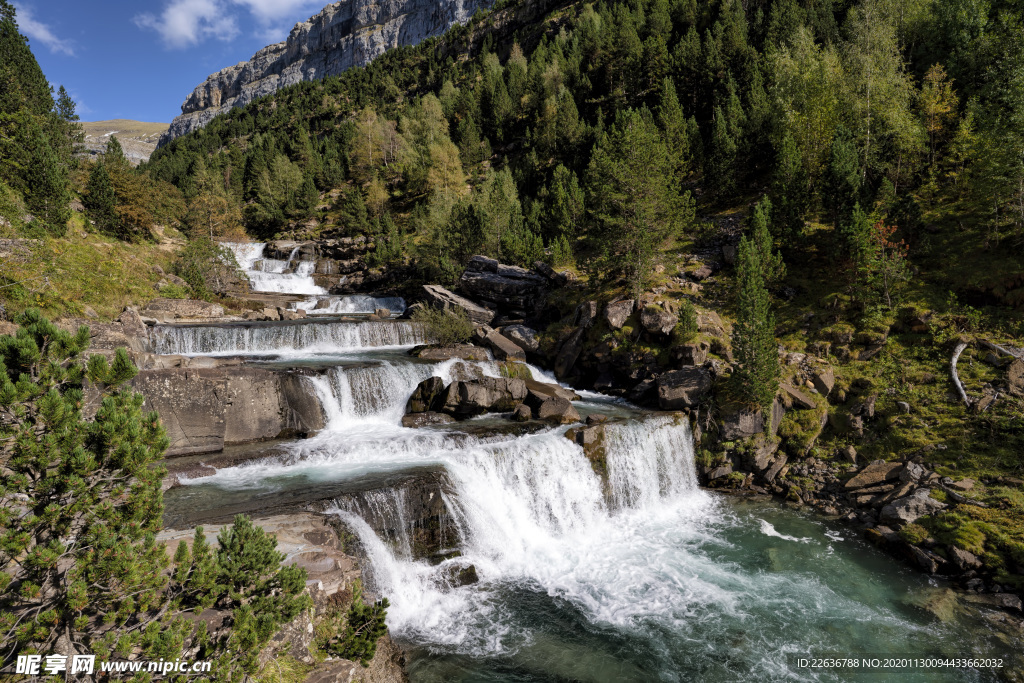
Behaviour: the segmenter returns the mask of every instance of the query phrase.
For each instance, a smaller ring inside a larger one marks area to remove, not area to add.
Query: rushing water
[[[382,309],[388,310],[392,316],[402,315],[407,307],[404,299],[400,297],[377,297],[365,295],[335,295],[331,296],[314,296],[297,302],[293,302],[288,306],[293,310],[305,310],[308,315],[329,315],[370,314]]]
[[[607,480],[597,475],[580,447],[563,437],[564,427],[509,434],[492,417],[451,426],[414,430],[399,426],[406,401],[418,382],[432,374],[450,381],[467,368],[494,376],[495,363],[426,363],[408,358],[401,347],[422,341],[422,331],[405,323],[319,323],[288,326],[157,328],[154,342],[165,353],[270,355],[279,363],[332,360],[333,366],[308,380],[325,411],[328,428],[311,439],[280,444],[268,458],[220,471],[167,494],[168,510],[217,510],[229,505],[319,494],[338,501],[332,510],[357,534],[368,557],[367,582],[374,593],[389,598],[388,624],[394,637],[409,648],[410,675],[414,681],[637,681],[846,680],[849,676],[799,670],[788,656],[811,654],[1007,654],[982,624],[961,620],[940,622],[919,606],[939,594],[926,578],[894,564],[840,527],[763,502],[737,502],[698,489],[688,422],[669,415],[650,415],[590,393],[578,408],[613,416],[606,428]],[[441,562],[421,559],[414,554],[404,488],[386,483],[407,472],[443,472],[443,504],[454,533],[443,541],[459,551]],[[988,674],[959,671],[873,676],[864,680],[995,680]],[[453,587],[452,574],[472,565],[480,581]],[[362,486],[366,494],[339,496],[330,491],[352,492]]]
[[[249,279],[251,290],[258,292],[284,293],[310,295],[327,294],[327,290],[315,284],[313,275],[317,262],[296,259],[298,246],[291,253],[287,261],[263,258],[266,245],[262,243],[240,243],[224,242],[223,245],[232,251],[239,266]]]

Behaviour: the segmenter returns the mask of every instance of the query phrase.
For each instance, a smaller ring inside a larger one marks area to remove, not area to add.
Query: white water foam
[[[780,533],[776,530],[772,524],[762,519],[760,522],[760,530],[764,535],[774,537],[790,541],[804,543],[811,543],[812,539],[804,537],[805,538],[800,538]]]
[[[318,353],[334,353],[372,348],[377,349],[409,347],[430,342],[425,328],[421,324],[402,321],[382,322],[329,322],[263,325],[188,326],[156,326],[150,330],[150,338],[155,354],[204,355],[249,355],[308,356]]]
[[[296,260],[299,248],[293,249],[287,261],[272,259],[264,259],[263,255],[266,245],[261,243],[244,243],[225,242],[220,243],[233,252],[238,263],[249,279],[251,289],[258,292],[281,293],[308,295],[327,294],[327,290],[317,285],[312,276],[316,266],[314,261]]]
[[[344,295],[346,296],[311,297],[301,301],[289,304],[290,310],[305,310],[310,315],[370,314],[380,309],[387,309],[394,316],[401,315],[406,310],[406,301],[400,297],[377,297],[365,295]]]

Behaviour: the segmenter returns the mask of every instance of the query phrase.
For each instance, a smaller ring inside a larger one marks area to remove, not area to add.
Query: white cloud
[[[38,21],[34,18],[30,9],[21,3],[14,3],[16,10],[16,19],[21,33],[33,40],[40,42],[54,53],[62,53],[69,56],[74,56],[73,44],[70,40],[62,39],[56,36],[48,26]]]
[[[304,9],[311,12],[315,12],[322,8],[326,3],[321,0],[231,0],[235,4],[246,7],[259,22],[265,25],[285,19],[290,20],[293,24],[296,19],[296,15],[301,13]]]
[[[138,27],[156,30],[169,47],[181,48],[196,44],[209,38],[225,41],[229,41],[235,38],[239,32],[235,17],[230,14],[226,5],[219,0],[172,0],[165,8],[159,17],[147,13],[136,16],[133,20]]]

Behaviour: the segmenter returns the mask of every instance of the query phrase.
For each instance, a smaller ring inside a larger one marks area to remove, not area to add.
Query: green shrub
[[[159,291],[160,297],[171,299],[187,299],[190,297],[190,293],[188,289],[180,285],[174,284],[163,286]]]
[[[328,644],[327,649],[331,653],[346,659],[359,662],[366,668],[370,661],[374,657],[378,640],[388,631],[385,623],[386,613],[389,603],[386,598],[367,605],[362,598],[362,586],[360,580],[355,580],[353,588],[353,602],[348,612],[344,629],[337,639]]]
[[[919,524],[909,524],[898,531],[901,538],[911,544],[917,545],[926,540],[929,536],[928,530]]]
[[[174,267],[175,272],[186,281],[194,298],[208,300],[226,291],[229,284],[245,278],[231,251],[206,237],[199,237],[191,240],[180,253]]]
[[[464,311],[460,309],[453,309],[443,310],[425,307],[415,311],[412,317],[413,321],[423,324],[426,328],[428,335],[438,344],[445,346],[466,342],[473,333],[474,326]]]
[[[680,303],[678,316],[679,321],[673,330],[673,341],[676,343],[684,343],[689,341],[697,335],[699,328],[697,313],[696,309],[690,301],[683,299]]]

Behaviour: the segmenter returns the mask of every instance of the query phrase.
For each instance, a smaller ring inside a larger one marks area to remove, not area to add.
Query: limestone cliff
[[[182,105],[182,114],[175,119],[160,141],[162,145],[177,137],[202,127],[219,114],[298,82],[316,80],[339,74],[350,67],[365,65],[392,47],[415,44],[427,38],[441,34],[453,25],[467,21],[478,8],[490,6],[490,0],[343,0],[328,5],[315,16],[294,26],[286,41],[263,48],[249,60],[214,73],[195,89]]]

